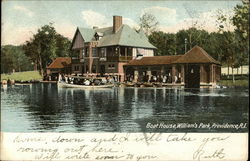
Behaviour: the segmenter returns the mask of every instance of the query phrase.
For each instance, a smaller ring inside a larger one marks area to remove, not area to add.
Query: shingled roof
[[[179,63],[211,63],[220,64],[220,62],[219,62],[214,59],[204,50],[200,47],[196,45],[195,47],[194,47],[186,53],[183,55],[177,60],[172,63],[174,63],[178,64]]]
[[[78,29],[81,35],[85,42],[89,42],[93,39],[95,32],[93,29],[89,28],[79,28],[78,26]]]
[[[148,41],[144,36],[138,33],[127,25],[122,25],[116,33],[112,33],[107,35],[104,35],[102,39],[100,39],[98,46],[98,47],[111,46],[116,45],[125,46],[129,46],[147,48],[151,48],[155,49],[155,47],[151,44]]]
[[[186,54],[182,55],[163,56],[144,57],[143,57],[140,59],[135,59],[130,61],[127,65],[128,66],[136,66],[151,65],[155,65],[174,64],[193,63],[209,63],[220,64],[220,62],[219,62],[214,59],[204,50],[200,47],[199,46],[195,46],[189,51]]]
[[[71,58],[69,57],[59,57],[55,59],[47,68],[49,69],[54,68],[54,69],[57,68],[55,69],[63,68],[71,64]]]
[[[127,65],[128,66],[135,66],[152,65],[160,65],[171,64],[175,61],[181,57],[181,55],[174,55],[170,56],[157,56],[147,57],[143,57],[140,59],[135,59],[130,61]]]
[[[85,28],[79,28],[78,26],[78,29],[85,42],[90,42],[95,40],[94,37],[95,33],[102,33],[103,35],[103,37],[99,40],[98,47],[112,46],[116,45],[125,46],[137,47],[146,48],[156,49],[157,48],[150,43],[149,43],[146,37],[140,33],[138,33],[127,25],[123,24],[118,30],[115,34],[113,31],[113,27],[99,28],[95,29]]]

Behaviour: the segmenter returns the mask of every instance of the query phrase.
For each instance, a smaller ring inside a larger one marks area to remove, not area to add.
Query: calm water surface
[[[91,90],[57,88],[57,84],[33,84],[31,85],[22,85],[8,86],[8,88],[1,88],[1,119],[2,123],[1,130],[5,132],[145,132],[184,132],[188,131],[195,132],[245,132],[249,130],[245,129],[210,129],[192,128],[172,129],[174,128],[155,129],[145,128],[148,123],[156,124],[157,123],[169,124],[182,123],[196,124],[205,123],[216,123],[220,124],[227,123],[231,124],[248,123],[249,101],[248,89],[188,89],[146,88],[119,88]]]

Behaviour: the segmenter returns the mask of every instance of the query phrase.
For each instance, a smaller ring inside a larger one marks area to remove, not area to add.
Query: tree
[[[71,48],[71,41],[67,38],[59,34],[57,34],[56,37],[56,47],[57,45],[56,55],[59,57],[70,57],[71,55],[70,46]]]
[[[143,30],[147,37],[148,35],[149,37],[149,34],[156,30],[156,29],[159,24],[159,23],[154,15],[148,13],[144,13],[140,18],[139,21],[139,25],[141,30]]]
[[[148,38],[149,38],[149,42],[153,44],[153,45],[157,47],[156,55],[175,55],[176,53],[175,35],[176,34],[166,33],[165,33],[161,31],[155,31],[151,33]]]
[[[238,66],[242,66],[246,64],[249,64],[248,60],[249,46],[249,12],[250,8],[249,1],[242,0],[242,5],[237,5],[234,9],[234,15],[231,20],[232,20],[233,25],[236,27],[235,30],[237,37],[239,48],[239,52],[237,55],[237,64]],[[242,74],[242,71],[241,72]]]
[[[227,62],[228,66],[228,71],[230,65],[232,68],[233,83],[235,81],[234,78],[233,68],[244,65],[246,63],[248,63],[247,58],[248,57],[249,45],[249,2],[243,1],[242,0],[242,5],[237,5],[234,9],[234,14],[231,16],[227,16],[230,14],[226,14],[220,11],[218,12],[217,23],[219,27],[219,32],[223,32],[221,34],[225,37],[224,46],[228,47],[227,48],[224,56]],[[231,30],[230,28],[233,24],[235,27],[234,32],[230,32]]]
[[[235,82],[234,73],[233,71],[236,66],[236,64],[239,52],[239,44],[237,40],[236,39],[236,34],[235,32],[225,31],[222,34],[224,41],[220,43],[222,43],[223,44],[225,53],[224,55],[224,59],[225,59],[228,65],[228,69],[230,66],[232,69],[232,76],[233,82]]]
[[[207,41],[206,50],[211,56],[223,64],[227,64],[227,55],[226,53],[227,47],[224,45],[226,37],[221,33],[217,32],[213,32],[209,34],[209,37]]]
[[[24,51],[23,51],[21,46],[6,45],[1,47],[1,73],[9,73],[13,71],[20,71],[18,72],[32,70],[31,60],[24,54]]]
[[[198,30],[201,31],[201,30],[206,31],[202,29],[204,27],[206,22],[205,21],[201,21],[200,16],[201,18],[201,14],[195,10],[194,10],[192,6],[188,6],[191,5],[186,3],[184,6],[186,12],[190,18],[189,20],[191,23],[189,28],[185,31],[187,34],[183,41],[187,40],[189,48],[190,49],[194,47],[203,35],[200,35],[204,33],[205,32],[198,32]],[[186,23],[188,23],[187,21]],[[203,39],[204,41],[204,38]]]
[[[26,43],[23,47],[24,50],[26,55],[35,63],[39,70],[41,75],[43,76],[46,70],[46,68],[55,58],[60,56],[61,57],[69,56],[70,54],[70,43],[71,43],[68,39],[61,35],[57,33],[51,22],[49,25],[45,25],[40,28],[36,34],[34,34],[32,38],[28,41]]]
[[[243,0],[242,3],[242,5],[237,5],[234,9],[234,15],[231,20],[232,20],[233,25],[237,27],[236,28],[235,31],[239,33],[240,38],[245,41],[249,39],[249,10],[250,8],[249,1]]]
[[[11,46],[4,46],[6,47],[1,47],[1,73],[8,73],[12,72],[13,68],[14,68],[14,64],[12,58],[11,52],[9,48]]]
[[[202,47],[206,50],[207,50],[207,46],[209,35],[209,33],[208,32],[204,30],[200,30],[195,28],[190,28],[187,30],[181,30],[176,33],[176,40],[177,52],[179,54],[184,54],[185,52],[185,39],[188,38],[187,45],[188,48],[190,49],[194,47],[196,45],[198,45]]]

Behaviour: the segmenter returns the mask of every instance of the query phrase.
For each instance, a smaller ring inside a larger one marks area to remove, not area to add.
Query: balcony
[[[112,62],[117,62],[119,59],[119,57],[117,56],[107,56],[107,61]]]
[[[133,57],[131,56],[120,56],[119,59],[119,61],[128,61],[132,60]]]
[[[121,61],[122,62],[126,61],[124,62],[132,60],[132,56],[109,56],[111,57],[107,57],[107,61],[116,62],[120,61],[119,62]]]

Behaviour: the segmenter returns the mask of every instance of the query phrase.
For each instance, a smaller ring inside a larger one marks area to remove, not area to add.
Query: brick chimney
[[[113,16],[113,31],[115,34],[122,25],[122,16]]]

